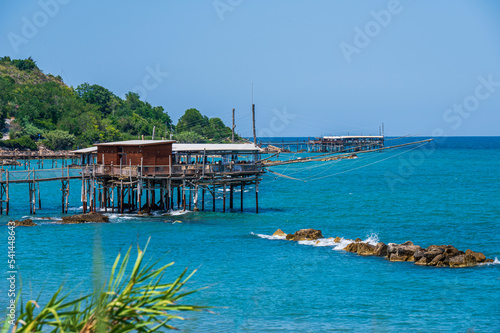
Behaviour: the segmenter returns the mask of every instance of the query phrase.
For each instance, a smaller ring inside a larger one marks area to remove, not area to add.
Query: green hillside
[[[34,60],[30,58],[22,60],[4,57],[0,59],[0,119],[15,118],[10,127],[10,140],[0,141],[0,146],[36,149],[35,142],[42,143],[52,149],[66,149],[89,146],[94,143],[142,138],[151,138],[154,130],[156,139],[167,138],[172,134],[176,140],[183,142],[228,142],[231,138],[231,130],[218,118],[208,118],[195,109],[187,110],[176,127],[162,106],[153,106],[147,102],[141,101],[138,93],[130,92],[122,99],[106,88],[95,84],[84,83],[75,88],[66,86],[60,76],[46,75],[37,66]],[[5,125],[0,120],[0,128]]]

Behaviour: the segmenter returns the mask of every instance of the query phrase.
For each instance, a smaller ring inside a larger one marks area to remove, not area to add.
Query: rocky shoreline
[[[105,223],[109,222],[109,217],[99,213],[87,213],[85,214],[80,214],[68,216],[63,216],[61,221],[58,220],[57,223],[66,224],[95,223]],[[24,226],[29,227],[36,226],[38,225],[31,220],[33,219],[26,219],[21,221],[17,220],[12,220],[8,222],[14,222],[16,227],[20,226]],[[49,217],[43,217],[40,219],[47,220],[53,220]]]
[[[376,256],[385,258],[390,261],[397,262],[413,262],[417,265],[422,266],[459,268],[462,267],[472,267],[484,263],[490,263],[495,261],[492,259],[487,259],[483,253],[473,251],[468,249],[464,252],[457,249],[451,245],[432,245],[426,248],[416,245],[410,241],[400,244],[379,242],[375,245],[364,242],[359,238],[355,240],[346,240],[350,242],[343,250],[363,256]],[[272,235],[283,237],[287,240],[294,241],[312,241],[324,238],[320,230],[310,229],[302,229],[292,234],[287,234],[279,229]],[[335,243],[341,243],[342,238],[338,237],[335,238],[331,237],[327,239],[331,239]]]

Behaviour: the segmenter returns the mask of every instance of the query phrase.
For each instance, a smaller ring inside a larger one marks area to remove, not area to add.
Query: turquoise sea
[[[359,155],[358,159],[298,164],[276,167],[271,170],[300,180],[293,180],[267,174],[259,187],[259,214],[255,213],[254,192],[251,187],[245,195],[245,213],[239,213],[239,191],[235,196],[235,212],[222,213],[222,200],[217,201],[217,212],[189,212],[184,214],[144,217],[110,214],[110,224],[65,225],[38,219],[39,227],[17,228],[16,257],[25,299],[39,297],[42,304],[64,281],[66,290],[74,289],[75,296],[82,292],[91,290],[94,252],[103,256],[105,271],[109,270],[118,252],[137,245],[144,246],[151,236],[146,256],[165,263],[176,261],[166,279],[175,277],[186,267],[198,270],[188,285],[189,289],[209,287],[188,297],[187,302],[217,307],[211,312],[184,313],[190,320],[175,323],[188,332],[500,332],[500,267],[498,259],[493,264],[461,269],[420,267],[410,263],[391,262],[377,257],[361,257],[338,249],[328,242],[302,244],[269,238],[278,227],[289,234],[303,228],[320,229],[325,237],[359,238],[400,243],[410,240],[421,246],[450,244],[463,251],[470,249],[484,253],[487,258],[500,258],[500,137],[452,137],[436,139],[433,143],[414,149],[410,148]],[[34,218],[61,216],[61,183],[54,182],[42,186],[42,208]],[[0,223],[29,217],[28,186],[16,185],[11,187],[11,213],[0,217]],[[6,227],[3,233],[2,281],[0,285],[0,309],[6,308],[7,234]],[[80,212],[80,181],[71,181],[71,213]],[[281,158],[297,158],[308,154],[286,154]],[[391,144],[418,139],[391,140]]]

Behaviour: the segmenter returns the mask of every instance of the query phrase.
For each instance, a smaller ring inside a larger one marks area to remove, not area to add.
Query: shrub
[[[199,134],[193,131],[183,131],[185,132],[178,133],[174,135],[174,139],[182,143],[197,143],[206,142],[207,140],[206,138]]]
[[[38,149],[36,143],[28,136],[23,136],[21,137],[16,139],[6,140],[0,141],[0,147],[12,148],[23,149],[35,150],[36,151]]]
[[[44,141],[48,148],[57,150],[70,148],[74,145],[75,141],[75,136],[66,131],[59,130],[56,130],[48,132],[43,136],[47,139]]]

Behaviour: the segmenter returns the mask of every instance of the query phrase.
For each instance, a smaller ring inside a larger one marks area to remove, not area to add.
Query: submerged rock
[[[109,222],[109,218],[106,216],[102,214],[98,213],[87,213],[85,214],[81,214],[69,216],[63,216],[62,219],[62,223],[70,224],[81,223],[91,222],[98,223]]]
[[[17,220],[12,220],[8,222],[14,222],[16,227],[21,226],[23,226],[30,227],[38,225],[36,224],[30,219],[26,219],[21,221]]]
[[[273,234],[272,236],[285,236],[286,238],[287,234],[280,229],[277,229]]]

